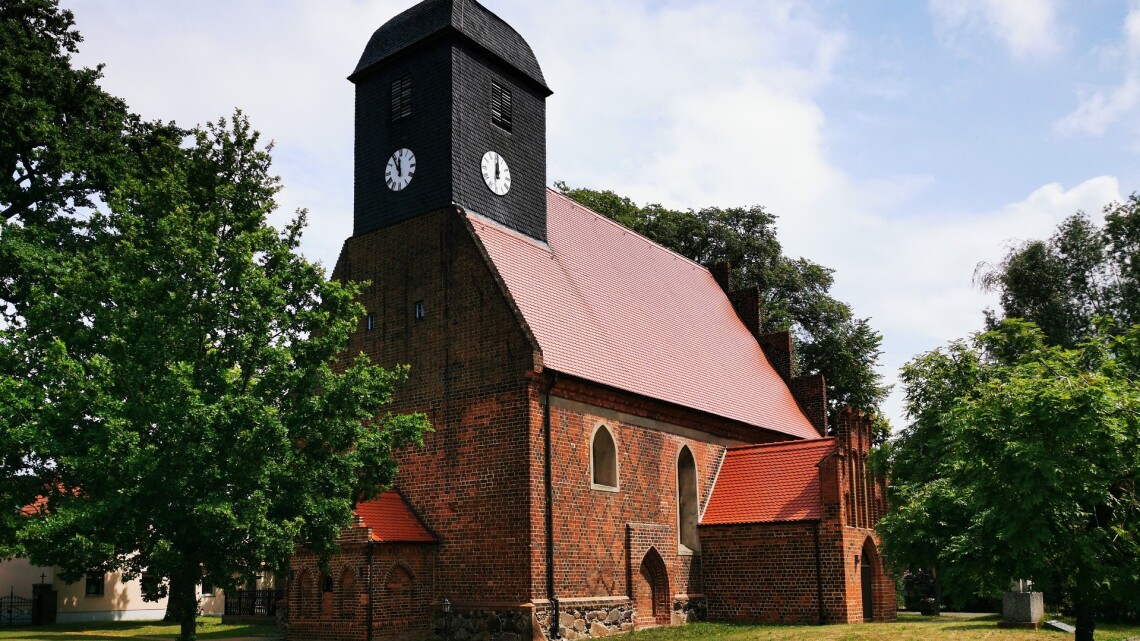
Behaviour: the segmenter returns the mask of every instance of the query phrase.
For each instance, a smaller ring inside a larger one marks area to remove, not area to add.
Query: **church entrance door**
[[[642,628],[670,624],[671,615],[667,573],[664,561],[656,549],[651,547],[644,556],[634,583],[634,591],[635,624],[637,628]]]
[[[869,540],[863,545],[860,570],[863,618],[865,622],[873,621],[874,588],[874,567],[873,563],[875,555],[874,544]]]

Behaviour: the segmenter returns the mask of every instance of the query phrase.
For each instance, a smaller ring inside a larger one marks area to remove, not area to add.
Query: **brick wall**
[[[367,638],[367,621],[372,620],[374,639],[378,641],[424,638],[431,634],[431,617],[437,605],[433,604],[436,544],[369,544],[368,529],[358,525],[344,531],[340,539],[342,549],[322,566],[319,559],[305,548],[299,548],[291,560],[292,580],[287,584],[288,616],[287,639],[299,641],[360,641]]]
[[[376,330],[367,331],[364,318],[350,342],[349,353],[364,352],[381,365],[410,364],[410,379],[397,390],[391,410],[395,412],[425,411],[435,431],[426,436],[424,448],[398,453],[401,469],[396,483],[412,508],[440,540],[435,600],[524,604],[530,597],[529,493],[529,381],[525,374],[534,368],[535,352],[475,244],[465,219],[449,207],[347,241],[333,277],[372,281],[361,297],[364,305],[376,317]],[[415,303],[423,302],[424,319],[414,318]]]
[[[700,530],[704,556],[704,580],[710,620],[778,623],[817,623],[819,619],[819,605],[815,573],[816,563],[812,523],[798,523],[701,526]]]
[[[376,327],[368,331],[363,317],[348,352],[364,352],[382,365],[411,364],[409,380],[395,393],[393,412],[425,411],[435,428],[422,449],[400,453],[397,483],[410,505],[440,540],[428,560],[416,546],[392,547],[389,570],[403,553],[411,555],[399,571],[372,578],[390,592],[373,594],[377,639],[390,630],[440,631],[439,602],[446,597],[453,605],[452,623],[477,631],[496,629],[493,639],[553,623],[547,594],[544,420],[549,389],[553,479],[554,593],[565,604],[563,625],[584,625],[582,633],[704,617],[707,594],[711,618],[816,621],[814,544],[810,530],[701,530],[701,551],[689,555],[678,540],[677,459],[686,446],[696,462],[698,505],[704,510],[726,446],[782,440],[786,436],[580,380],[541,373],[541,359],[461,214],[450,206],[347,241],[333,276],[371,281],[361,298]],[[837,524],[821,534],[828,620],[852,620],[853,584],[844,561],[854,543],[839,523],[857,511],[835,495],[824,510]],[[317,638],[356,638],[348,605],[313,589],[311,595],[295,594],[298,630]],[[598,425],[607,426],[618,448],[618,491],[591,487],[590,440]],[[654,615],[643,594],[650,586],[642,567],[651,549],[660,559],[668,601]],[[858,477],[844,454],[825,467],[831,495]],[[765,558],[783,558],[778,567],[725,563],[749,548]],[[730,583],[733,572],[782,572],[777,580]],[[751,589],[774,605],[742,610],[740,589]],[[367,574],[344,574],[340,557],[333,562],[335,580],[353,581],[360,592]],[[360,552],[349,545],[347,567],[358,567]],[[415,318],[416,303],[422,303],[424,318]],[[431,583],[419,579],[430,564]],[[414,597],[402,586],[415,585]]]

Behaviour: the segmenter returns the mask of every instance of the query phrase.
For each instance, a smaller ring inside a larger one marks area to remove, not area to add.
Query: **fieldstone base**
[[[708,608],[706,598],[702,595],[695,595],[691,594],[681,598],[675,598],[673,603],[672,622],[673,625],[682,625],[688,623],[708,620]]]
[[[560,601],[558,625],[560,637],[571,640],[605,637],[633,630],[633,610],[632,605],[627,598],[617,598],[583,599],[568,599]],[[535,616],[544,638],[549,638],[553,613],[548,603],[536,604]]]
[[[436,612],[432,618],[432,641],[530,641],[532,636],[531,613],[529,609],[514,609],[512,610],[473,610],[453,611],[447,614]]]
[[[565,599],[560,601],[558,625],[560,637],[573,641],[611,636],[633,631],[634,608],[631,600],[625,597],[603,597],[594,599]],[[676,625],[707,620],[708,616],[706,600],[702,594],[674,598],[671,624]],[[553,613],[549,604],[544,601],[536,604],[535,619],[539,634],[545,639],[549,639]]]

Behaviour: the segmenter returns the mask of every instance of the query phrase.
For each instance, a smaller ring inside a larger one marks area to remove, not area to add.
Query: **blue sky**
[[[777,216],[784,249],[837,269],[835,292],[884,335],[884,374],[890,382],[906,359],[981,328],[981,310],[995,299],[970,285],[977,262],[998,260],[1013,242],[1048,235],[1059,220],[1081,208],[1091,214],[1138,189],[1140,178],[1140,1],[980,0],[809,2],[734,0],[485,0],[530,42],[555,93],[548,101],[548,180],[617,191],[638,200],[680,207],[763,205]],[[284,180],[281,220],[297,207],[308,207],[311,223],[302,250],[330,267],[351,230],[353,92],[347,77],[374,28],[413,3],[409,0],[201,0],[192,4],[130,0],[64,0],[85,37],[78,64],[106,63],[104,86],[144,116],[194,125],[243,108],[266,137],[275,140],[275,167]],[[903,421],[898,390],[886,409],[897,428]]]

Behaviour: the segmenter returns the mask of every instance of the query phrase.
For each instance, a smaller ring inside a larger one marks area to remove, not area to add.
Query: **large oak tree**
[[[156,580],[143,585],[149,599],[168,595],[168,612],[180,623],[184,640],[195,637],[195,585],[204,579],[232,588],[265,569],[278,569],[299,542],[330,553],[340,529],[351,523],[353,502],[373,496],[396,474],[393,450],[418,443],[428,426],[422,415],[390,416],[384,408],[405,372],[386,370],[342,353],[361,315],[357,285],[333,282],[298,252],[305,212],[280,231],[267,224],[280,183],[270,172],[270,153],[242,115],[192,130],[141,122],[96,87],[97,71],[71,71],[67,55],[79,40],[68,15],[47,0],[14,0],[1,6],[0,112],[5,129],[0,155],[12,179],[0,192],[0,422],[0,492],[6,507],[0,519],[0,555],[24,554],[37,564],[60,566],[63,580],[121,568],[130,579],[145,571]]]

